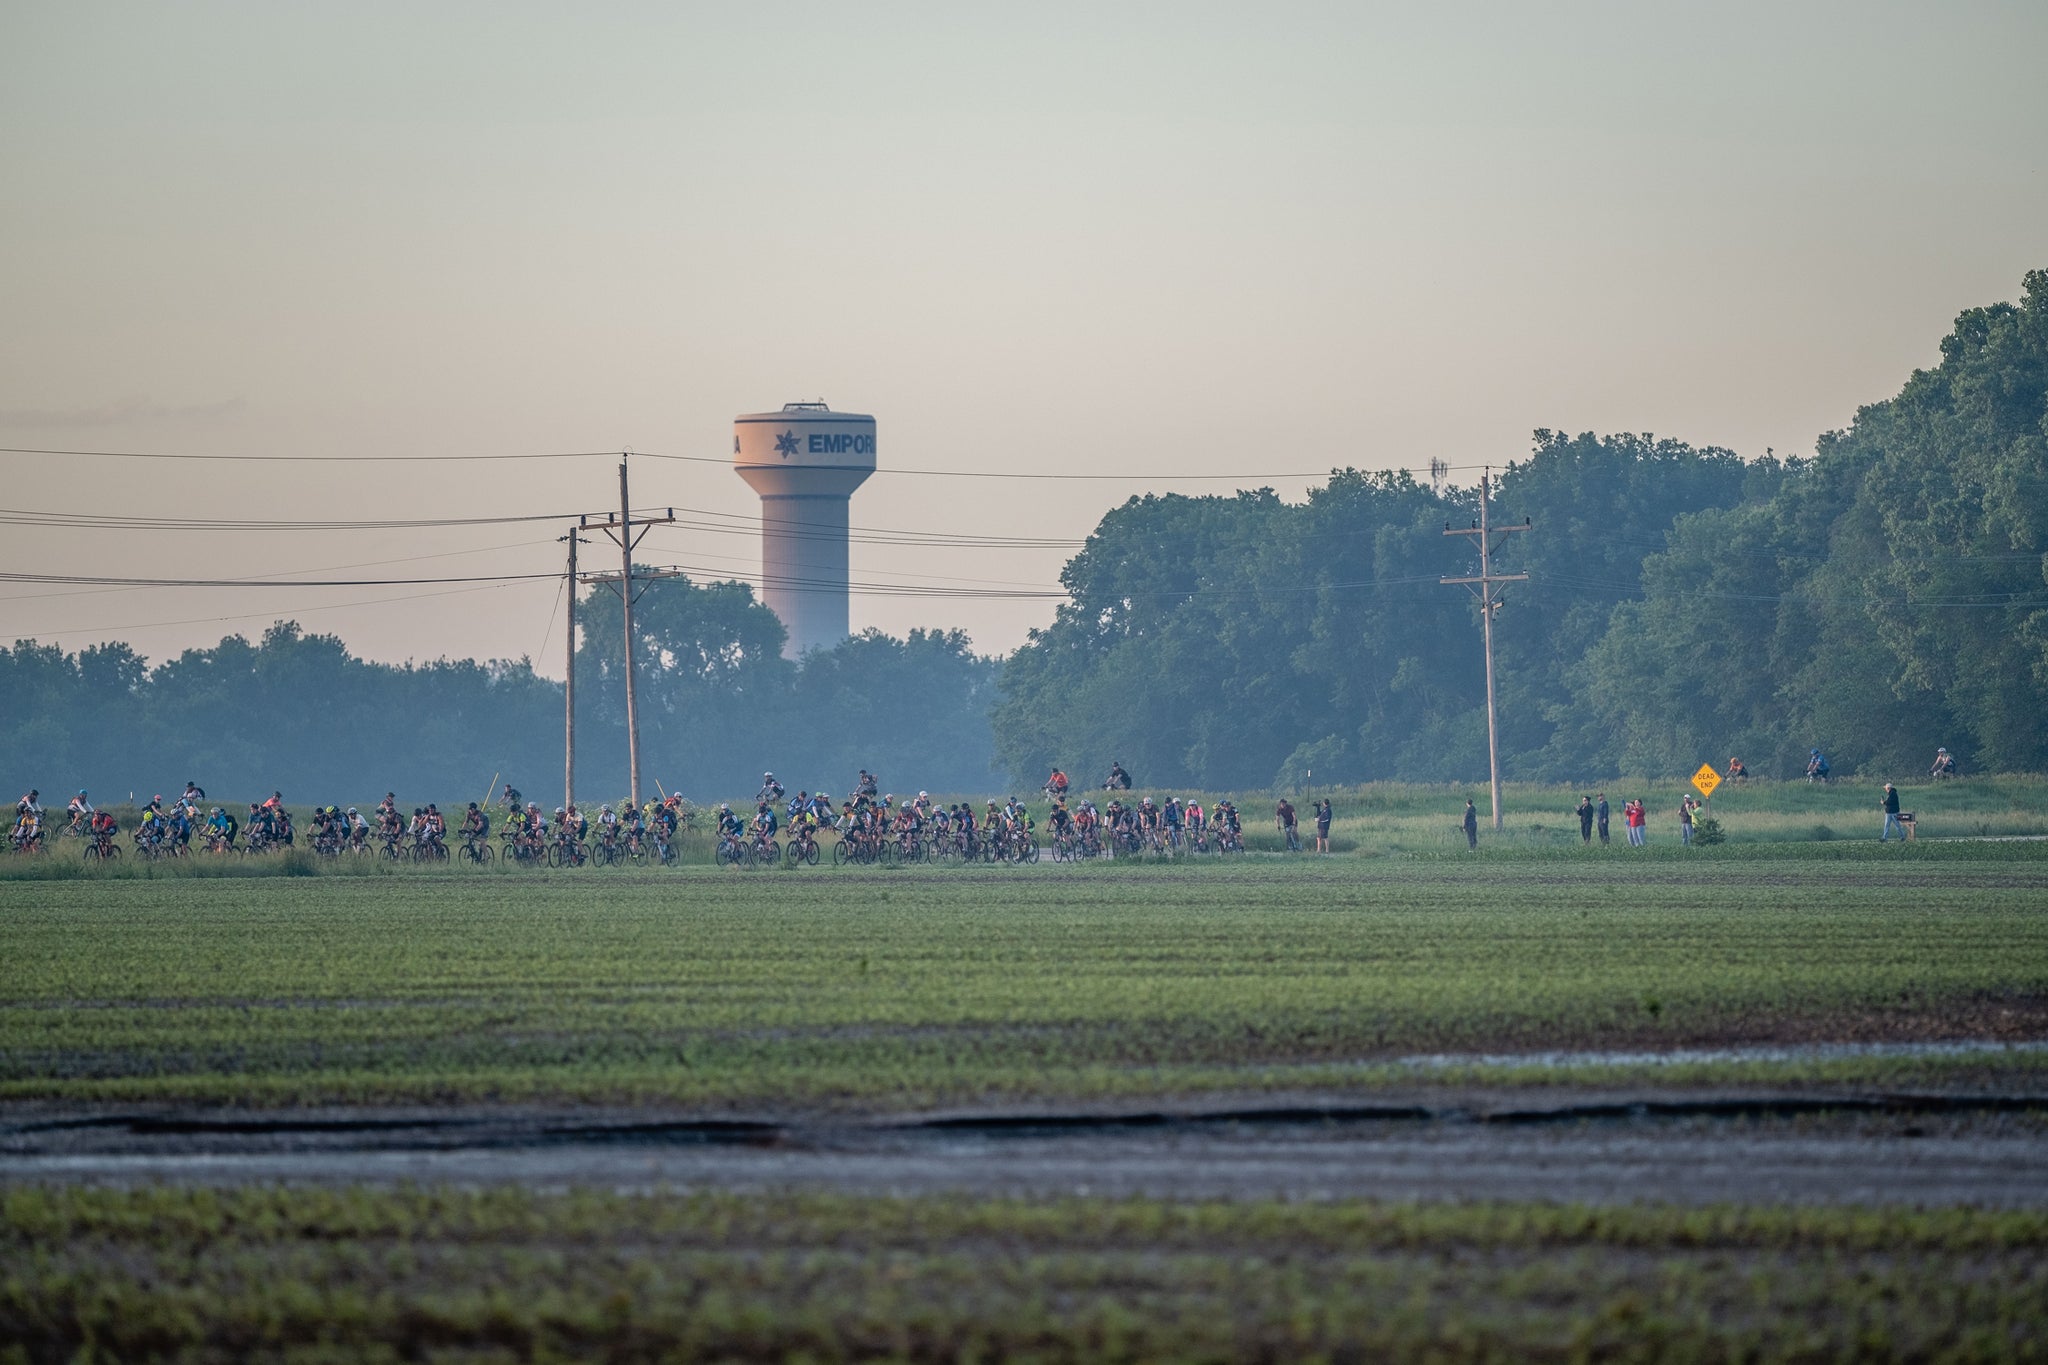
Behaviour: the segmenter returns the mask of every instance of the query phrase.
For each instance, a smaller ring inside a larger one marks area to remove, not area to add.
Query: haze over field
[[[1476,466],[1525,454],[1531,429],[1657,432],[1750,455],[1798,453],[1924,365],[1960,309],[2002,297],[2044,256],[2047,10],[2021,4],[1730,6],[1680,13],[1634,7],[1048,6],[998,13],[940,7],[217,5],[13,4],[1,8],[0,446],[99,450],[336,455],[636,450],[722,458],[732,415],[811,397],[879,415],[883,468],[1255,475],[1291,498],[1328,467]],[[78,646],[119,637],[154,658],[294,616],[372,658],[527,655],[560,676],[553,582],[467,589],[106,590],[8,586],[4,635]],[[171,463],[6,455],[10,508],[284,518],[479,516],[597,509],[617,496],[612,461],[350,466]],[[217,537],[11,527],[0,568],[124,574],[520,574],[555,569],[554,526]],[[855,497],[855,525],[1080,539],[1121,498],[1167,482],[986,482],[887,475]],[[856,543],[860,582],[1053,585],[1066,549],[942,551]],[[1048,601],[855,596],[854,627],[962,626],[983,651],[1006,652],[1052,615]],[[716,464],[638,461],[635,501],[752,514],[746,487]],[[759,567],[752,535],[660,531],[646,558],[742,577]]]

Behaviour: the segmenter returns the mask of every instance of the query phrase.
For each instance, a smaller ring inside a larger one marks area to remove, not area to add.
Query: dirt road
[[[825,1190],[852,1193],[1088,1194],[1196,1198],[1536,1199],[1574,1202],[1825,1203],[2048,1207],[2048,1097],[1870,1097],[1582,1095],[1540,1101],[1510,1094],[1349,1108],[1327,1096],[1282,1107],[1133,1112],[919,1115],[850,1120],[710,1120],[644,1111],[473,1109],[445,1111],[121,1112],[15,1106],[0,1112],[0,1182],[174,1183],[337,1182]]]

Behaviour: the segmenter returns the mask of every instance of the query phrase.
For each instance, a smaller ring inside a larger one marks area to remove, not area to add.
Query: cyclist
[[[1812,748],[1805,774],[1809,780],[1824,783],[1829,780],[1830,766],[1822,752],[1817,748]]]
[[[80,789],[68,803],[67,808],[70,828],[73,833],[85,834],[90,826],[94,810],[89,801],[85,789]]]
[[[39,801],[39,789],[33,789],[17,801],[16,818],[15,836],[17,843],[22,842],[23,831],[31,826],[39,826],[42,810]]]
[[[879,792],[879,783],[878,779],[864,768],[859,770],[859,775],[855,791],[856,797],[865,797],[871,800],[876,797]]]
[[[42,838],[43,809],[39,802],[39,790],[33,790],[17,802],[17,817],[13,837],[15,845],[20,848],[34,847]]]
[[[1063,799],[1070,788],[1070,779],[1056,764],[1052,770],[1045,788],[1047,795],[1055,800]]]
[[[1161,824],[1165,831],[1168,842],[1176,848],[1180,845],[1183,825],[1183,809],[1176,797],[1170,795],[1161,811]]]
[[[1929,776],[1934,779],[1951,778],[1957,776],[1957,766],[1953,757],[1945,747],[1939,747]]]
[[[1198,798],[1192,798],[1184,805],[1183,816],[1187,839],[1191,844],[1200,846],[1206,851],[1206,831],[1205,814]]]
[[[618,817],[608,803],[602,805],[598,822],[600,839],[608,847],[615,844],[619,826]]]
[[[188,780],[183,792],[179,799],[180,803],[193,807],[196,813],[197,804],[205,801],[206,795],[204,789],[199,787],[196,782]]]
[[[465,842],[474,842],[488,837],[488,819],[480,809],[477,802],[469,802],[460,830]]]
[[[353,805],[345,813],[346,830],[349,846],[358,852],[366,846],[370,831],[368,823]]]
[[[1105,790],[1120,791],[1128,791],[1133,786],[1130,777],[1118,761],[1113,760],[1109,774],[1103,785]]]
[[[437,804],[430,802],[425,813],[427,839],[430,847],[440,853],[445,854],[445,837],[446,831],[445,818],[438,808]]]
[[[785,789],[776,779],[772,772],[764,772],[761,787],[757,795],[757,803],[779,800],[785,796]]]

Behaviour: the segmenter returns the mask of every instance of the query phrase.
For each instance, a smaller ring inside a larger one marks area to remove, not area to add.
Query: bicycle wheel
[[[783,852],[788,866],[795,867],[800,863],[802,858],[800,841],[792,839]]]
[[[765,864],[771,866],[778,864],[781,860],[782,854],[781,844],[772,839],[764,841],[759,851],[760,860]]]
[[[850,859],[851,855],[846,843],[843,839],[834,841],[832,848],[832,860],[835,867],[844,866]]]
[[[803,857],[805,864],[809,866],[816,866],[820,859],[820,848],[814,839],[806,845]]]
[[[1040,851],[1039,846],[1035,838],[1027,838],[1022,849],[1021,861],[1031,864],[1036,864],[1039,860]]]

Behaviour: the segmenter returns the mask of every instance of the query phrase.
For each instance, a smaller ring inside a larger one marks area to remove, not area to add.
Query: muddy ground
[[[1126,1110],[981,1112],[842,1117],[715,1118],[651,1109],[492,1107],[259,1111],[18,1104],[0,1107],[0,1181],[233,1185],[262,1182],[522,1184],[630,1189],[807,1190],[862,1194],[1082,1195],[1205,1198],[1529,1199],[1602,1204],[1636,1202],[2048,1207],[2048,1095],[1805,1095],[1755,1091],[1616,1092],[1430,1091],[1374,1099],[1308,1094],[1229,1107],[1214,1104]]]

